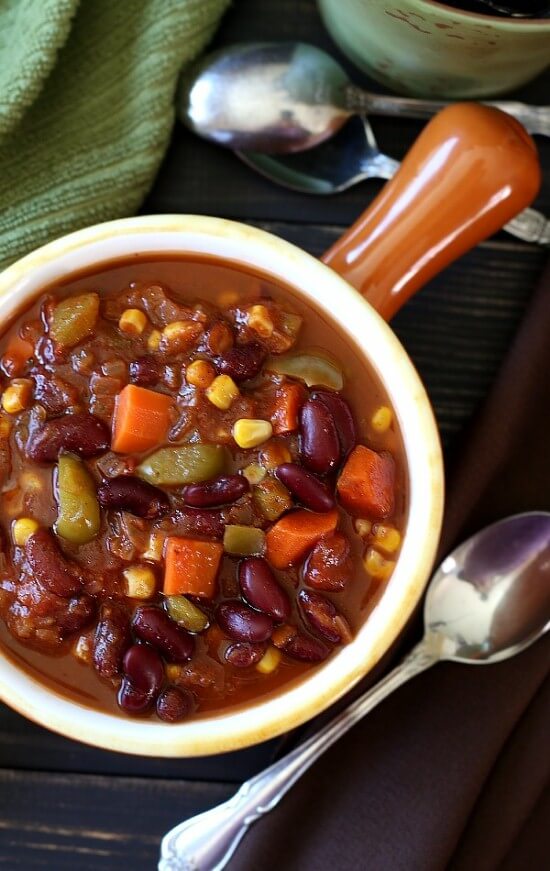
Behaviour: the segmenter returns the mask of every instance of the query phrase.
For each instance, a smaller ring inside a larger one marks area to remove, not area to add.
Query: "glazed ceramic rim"
[[[504,18],[486,13],[471,12],[466,10],[457,9],[437,0],[416,0],[420,5],[428,8],[435,8],[455,17],[475,22],[480,20],[484,22],[489,22],[505,29],[514,29],[520,26],[526,29],[530,27],[534,29],[542,25],[546,25],[550,30],[550,18],[531,18],[527,19],[517,18]]]
[[[0,275],[0,324],[36,296],[39,289],[76,271],[134,254],[173,252],[207,254],[262,270],[296,289],[345,329],[360,349],[369,342],[365,356],[384,385],[402,430],[409,467],[409,517],[399,560],[382,598],[354,639],[295,686],[243,708],[174,725],[128,719],[88,708],[49,689],[0,652],[0,698],[19,713],[65,736],[107,749],[151,756],[194,756],[225,752],[270,739],[305,722],[331,705],[371,670],[396,639],[423,593],[438,545],[443,505],[443,466],[437,429],[425,390],[409,358],[391,329],[356,291],[328,267],[291,244],[254,227],[222,219],[189,215],[160,215],[125,219],[93,226],[61,238],[19,260]]]

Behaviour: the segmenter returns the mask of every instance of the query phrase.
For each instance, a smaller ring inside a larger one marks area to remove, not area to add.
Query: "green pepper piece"
[[[218,445],[185,445],[179,447],[159,449],[144,460],[136,469],[136,474],[151,483],[159,486],[182,485],[206,481],[219,475],[224,471],[228,458],[228,453],[225,447]]]
[[[82,544],[89,542],[97,535],[100,527],[100,510],[97,498],[95,482],[82,461],[70,455],[60,455],[57,470],[57,489],[58,516],[55,526],[55,530],[58,535],[73,543]]]
[[[189,631],[195,633],[199,633],[203,631],[208,627],[209,621],[207,615],[198,607],[183,595],[175,595],[166,597],[166,605],[170,618]]]
[[[344,383],[342,370],[337,364],[325,356],[312,352],[293,352],[270,357],[265,364],[265,369],[270,372],[290,376],[304,381],[308,387],[317,386],[322,386],[338,391],[342,390]]]
[[[253,527],[240,525],[227,525],[225,528],[223,542],[225,552],[232,555],[241,556],[263,555],[265,551],[265,533],[261,529]]]
[[[62,348],[69,348],[75,346],[92,332],[97,320],[99,309],[99,297],[97,293],[87,293],[77,296],[68,298],[58,303],[54,309],[50,326],[50,334],[54,342]]]

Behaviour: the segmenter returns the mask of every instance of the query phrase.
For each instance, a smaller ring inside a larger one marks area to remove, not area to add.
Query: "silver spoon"
[[[320,49],[306,43],[283,42],[279,43],[244,43],[225,48],[204,58],[182,77],[176,101],[177,114],[181,121],[201,136],[230,148],[282,153],[306,150],[333,136],[351,115],[361,113],[400,116],[425,119],[431,117],[447,104],[442,102],[371,93],[351,84],[345,72],[336,61]],[[550,107],[531,106],[518,102],[500,101],[491,103],[517,118],[529,132],[550,136]]]
[[[402,684],[442,659],[471,664],[494,663],[516,655],[542,636],[550,627],[550,513],[535,512],[509,517],[486,528],[455,549],[441,564],[429,584],[424,609],[425,634],[423,639],[395,669],[294,750],[242,785],[236,794],[223,804],[183,822],[166,834],[162,841],[159,871],[222,871],[251,824],[274,808],[307,769],[333,744],[374,707]]]
[[[306,152],[284,155],[274,155],[249,151],[237,151],[238,156],[249,166],[273,182],[301,193],[327,195],[338,193],[364,180],[374,178],[389,179],[396,173],[400,165],[398,161],[380,152],[372,129],[366,117],[356,116],[351,118],[333,138]],[[504,229],[510,234],[525,241],[550,246],[550,223],[543,214],[533,209],[525,209],[505,225]]]

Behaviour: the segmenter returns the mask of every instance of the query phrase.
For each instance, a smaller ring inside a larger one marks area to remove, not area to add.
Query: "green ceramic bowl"
[[[446,98],[472,98],[494,95],[514,89],[538,75],[550,64],[550,19],[509,19],[460,11],[433,0],[317,0],[325,24],[335,41],[354,63],[380,82],[397,92],[420,96]]]

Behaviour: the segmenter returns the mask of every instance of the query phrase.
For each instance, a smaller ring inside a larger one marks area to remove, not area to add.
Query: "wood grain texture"
[[[229,798],[238,785],[229,783],[213,783],[145,778],[23,772],[6,769],[0,772],[0,867],[8,869],[51,869],[57,871],[153,871],[158,860],[160,840],[163,834],[187,816],[203,811]]]
[[[9,709],[0,705],[0,868],[94,871],[152,871],[156,866],[160,836],[178,821],[228,798],[240,781],[268,764],[281,742],[276,741],[225,756],[191,760],[143,759],[97,750],[57,736],[25,720]],[[448,459],[459,444],[462,434],[485,395],[516,328],[546,258],[546,252],[501,235],[469,253],[426,287],[396,318],[393,325],[420,372],[434,404]],[[199,140],[176,124],[172,143],[153,189],[143,207],[143,212],[192,212],[219,215],[256,224],[319,256],[375,196],[382,182],[370,181],[336,197],[307,197],[279,189],[252,172],[227,151]],[[322,46],[339,58],[358,84],[372,85],[343,58],[323,29],[313,0],[237,0],[228,13],[215,41],[217,47],[238,41],[300,39]],[[401,158],[420,129],[419,122],[374,118],[373,123],[381,147],[395,158]],[[548,179],[536,204],[550,215],[550,141],[537,140]],[[549,74],[516,95],[533,103],[548,100]]]

